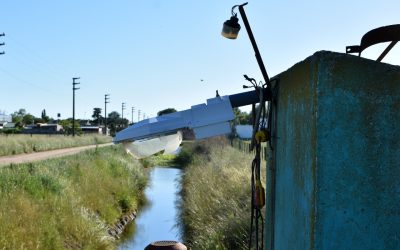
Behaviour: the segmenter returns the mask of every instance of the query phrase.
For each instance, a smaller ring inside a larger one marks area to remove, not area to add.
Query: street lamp
[[[235,12],[233,11],[236,6],[234,6],[231,11],[232,15],[230,19],[225,21],[223,25],[223,28],[221,34],[223,36],[226,38],[231,39],[236,39],[237,37],[241,27],[239,23],[238,24],[239,19],[237,17],[237,13],[233,13]]]
[[[262,59],[252,32],[251,28],[244,10],[244,6],[248,4],[247,2],[240,5],[236,5],[232,7],[231,13],[232,15],[230,19],[224,22],[223,27],[221,34],[225,37],[229,39],[236,39],[240,30],[240,24],[238,23],[239,19],[237,17],[237,13],[234,12],[234,8],[238,7],[241,16],[254,50],[256,58],[264,79],[265,83],[267,87],[267,91],[270,92],[270,81]]]
[[[259,124],[261,112],[264,106],[265,111],[265,101],[271,101],[272,95],[270,80],[269,78],[259,51],[250,26],[244,10],[244,6],[247,5],[247,2],[241,5],[236,5],[232,7],[231,12],[232,15],[230,19],[224,22],[221,34],[228,39],[236,39],[240,30],[240,26],[238,22],[237,13],[233,12],[235,8],[238,7],[241,16],[250,40],[252,44],[258,64],[263,76],[265,83],[261,87],[256,84],[253,84],[257,92],[265,88],[267,95],[266,100],[261,93],[260,98],[260,109],[256,116],[256,122],[253,128],[253,133],[251,145],[251,149],[254,149],[255,134],[259,129]],[[255,202],[257,194],[261,194],[264,192],[262,186],[254,183],[260,183],[260,161],[256,159],[259,158],[261,148],[259,143],[256,149],[256,158],[254,159],[252,177],[252,194],[251,217],[249,249],[252,247],[252,241],[253,233],[255,233],[255,249],[258,250],[263,248],[263,228],[263,219],[261,209],[265,204]],[[271,240],[273,237],[273,230],[269,234]],[[268,215],[268,221],[271,221],[271,212]],[[249,78],[245,75],[246,80],[252,81],[256,81]],[[253,222],[255,222],[254,229],[253,228]],[[273,244],[270,239],[271,247]],[[261,241],[259,238],[261,235]]]

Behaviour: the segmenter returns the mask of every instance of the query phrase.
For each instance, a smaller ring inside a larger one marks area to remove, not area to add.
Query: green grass
[[[164,166],[168,167],[172,166],[176,166],[175,160],[177,156],[175,155],[169,154],[163,155],[165,154],[155,154],[157,155],[153,155],[146,158],[140,159],[141,164],[145,167]]]
[[[62,249],[66,248],[79,249],[116,249],[116,241],[107,234],[107,226],[113,224],[123,213],[137,209],[143,200],[143,191],[147,183],[147,177],[141,165],[126,154],[119,145],[91,150],[72,156],[35,163],[5,166],[0,168],[0,249]]]
[[[73,136],[55,135],[24,135],[20,134],[12,135],[6,135],[0,134],[0,156],[12,155],[44,151],[55,149],[88,145],[106,143],[111,142],[112,138],[108,136],[98,135],[88,135],[72,137]]]
[[[220,138],[186,145],[178,157],[185,165],[185,171],[182,182],[182,202],[180,203],[181,213],[184,235],[184,241],[193,249],[247,249],[248,239],[249,239],[251,190],[250,188],[251,166],[252,156],[233,148],[224,140]]]

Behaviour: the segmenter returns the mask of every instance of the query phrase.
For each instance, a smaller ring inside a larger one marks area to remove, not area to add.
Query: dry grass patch
[[[37,152],[64,148],[81,146],[99,144],[111,142],[112,138],[108,136],[98,135],[88,135],[72,137],[73,136],[55,135],[23,135],[25,134],[8,135],[0,134],[0,156],[12,155]]]
[[[187,145],[183,152],[186,156],[183,161],[190,162],[185,169],[182,186],[183,201],[180,205],[181,209],[181,217],[184,227],[184,235],[185,241],[194,249],[247,249],[249,236],[250,220],[250,208],[251,192],[250,185],[251,169],[250,165],[253,157],[251,155],[245,154],[233,148],[224,140],[220,138]]]
[[[147,178],[141,165],[126,154],[122,148],[117,145],[84,152],[76,155],[30,164],[12,165],[0,168],[0,249],[7,249],[113,249],[117,246],[115,240],[107,235],[107,226],[113,223],[125,212],[136,209],[143,198],[143,191],[146,185]]]

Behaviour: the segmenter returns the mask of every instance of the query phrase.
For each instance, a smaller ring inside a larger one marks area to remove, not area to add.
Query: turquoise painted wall
[[[276,180],[274,226],[274,249],[400,249],[400,67],[377,62],[349,55],[323,51],[317,53],[277,76],[279,80],[277,87],[276,126],[274,159],[276,171]],[[271,232],[271,228],[266,225],[267,235]],[[266,242],[267,250],[270,240],[267,236]]]

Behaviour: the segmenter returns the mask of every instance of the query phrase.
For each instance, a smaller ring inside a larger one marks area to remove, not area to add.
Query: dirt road
[[[95,148],[96,146],[97,145],[88,145],[90,146],[85,146],[69,148],[53,150],[49,151],[39,152],[27,154],[22,154],[10,156],[6,156],[0,157],[0,166],[3,165],[7,165],[12,163],[15,164],[44,160],[54,158],[70,155],[89,149]],[[107,144],[102,144],[98,145],[98,147],[110,146],[113,143],[105,143]]]

